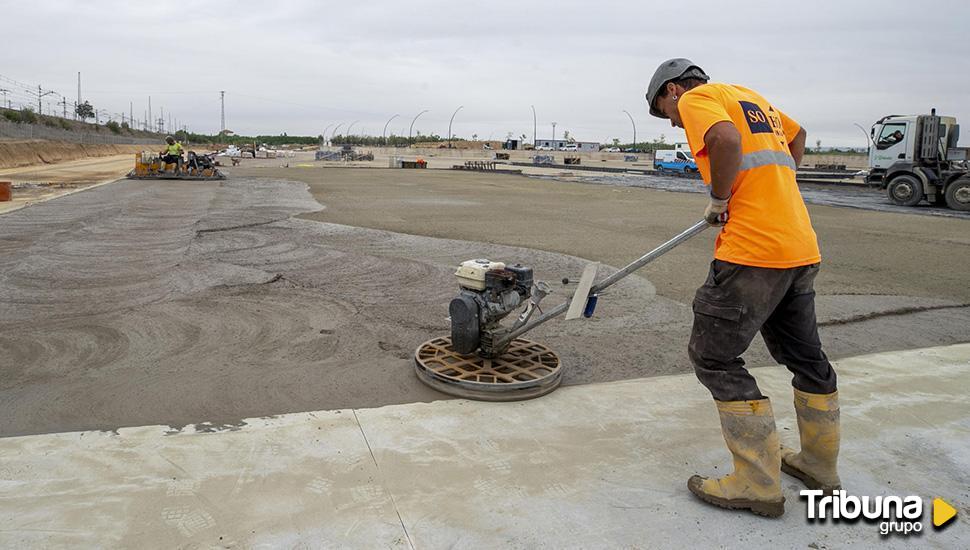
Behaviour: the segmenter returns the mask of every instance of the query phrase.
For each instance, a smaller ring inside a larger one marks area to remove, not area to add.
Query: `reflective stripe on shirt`
[[[743,155],[740,170],[747,170],[759,167],[771,165],[777,165],[787,167],[794,171],[797,167],[793,158],[790,154],[780,151],[768,149],[765,149],[748,153]]]

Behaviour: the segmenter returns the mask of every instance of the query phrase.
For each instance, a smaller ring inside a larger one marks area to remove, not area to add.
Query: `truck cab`
[[[654,168],[659,171],[673,171],[681,173],[690,173],[697,172],[697,166],[695,161],[689,150],[682,150],[659,150],[654,153]]]
[[[866,183],[885,189],[888,197],[895,204],[905,206],[915,206],[924,200],[937,205],[945,204],[956,210],[970,211],[970,180],[967,163],[967,149],[957,147],[959,136],[959,125],[954,117],[937,116],[934,109],[930,115],[892,115],[884,117],[873,125],[870,134],[872,142],[869,153],[869,169],[866,179]]]

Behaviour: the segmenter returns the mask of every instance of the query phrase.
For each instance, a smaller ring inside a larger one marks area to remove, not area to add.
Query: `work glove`
[[[710,197],[710,201],[704,213],[704,218],[711,226],[723,226],[728,220],[728,204],[730,197],[722,199],[715,196],[711,193]]]

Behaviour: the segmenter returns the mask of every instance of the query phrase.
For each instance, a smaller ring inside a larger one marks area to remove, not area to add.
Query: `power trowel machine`
[[[558,356],[546,346],[519,337],[530,330],[564,313],[567,320],[592,316],[601,292],[707,228],[707,222],[701,221],[599,282],[594,282],[598,264],[587,265],[578,281],[572,299],[544,312],[540,308],[540,302],[552,291],[547,283],[534,280],[532,267],[480,259],[464,261],[455,272],[460,292],[449,304],[451,335],[432,339],[419,346],[415,354],[416,373],[423,382],[442,392],[461,397],[490,401],[511,401],[537,397],[553,391],[561,383],[562,369]],[[502,322],[515,312],[514,321]]]

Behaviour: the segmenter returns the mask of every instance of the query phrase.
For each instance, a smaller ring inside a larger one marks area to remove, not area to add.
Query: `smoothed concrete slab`
[[[358,411],[360,421],[416,548],[537,547],[661,547],[762,546],[786,548],[904,545],[905,539],[880,540],[878,526],[865,523],[812,525],[806,522],[806,500],[798,498],[799,482],[784,475],[788,514],[776,521],[712,508],[687,493],[685,480],[692,474],[718,476],[730,471],[730,457],[721,439],[717,414],[708,393],[690,376],[680,375],[561,389],[547,398],[514,404],[490,404],[450,401]],[[918,495],[927,500],[923,518],[930,518],[929,501],[938,495],[970,515],[970,376],[970,344],[950,347],[873,355],[843,360],[838,363],[844,432],[841,471],[845,487],[852,495]],[[788,371],[781,366],[753,369],[764,393],[772,398],[783,443],[798,447]],[[965,520],[942,533],[925,533],[918,544],[931,547],[968,547],[970,531]]]
[[[200,425],[180,432],[157,426],[121,429],[117,432],[81,432],[0,439],[0,548],[61,547],[171,548],[176,547],[280,548],[337,546],[407,548],[406,536],[351,410],[287,415],[283,417],[248,420],[245,426],[221,427]]]
[[[970,343],[952,346],[852,358],[838,362],[844,431],[841,473],[850,495],[917,495],[925,498],[924,532],[919,538],[880,537],[877,525],[864,522],[809,524],[797,481],[785,476],[787,514],[776,521],[713,508],[694,499],[684,487],[689,474],[720,475],[731,468],[713,405],[705,390],[688,374],[564,388],[534,401],[501,404],[451,400],[368,409],[302,413],[246,421],[243,426],[195,426],[179,431],[156,426],[101,432],[52,434],[0,439],[0,547],[244,547],[583,548],[758,547],[787,548],[894,547],[967,548],[970,536]],[[779,366],[754,369],[764,393],[772,397],[784,443],[797,443],[788,372]],[[938,533],[929,525],[931,498],[940,496],[959,510],[955,524]]]

